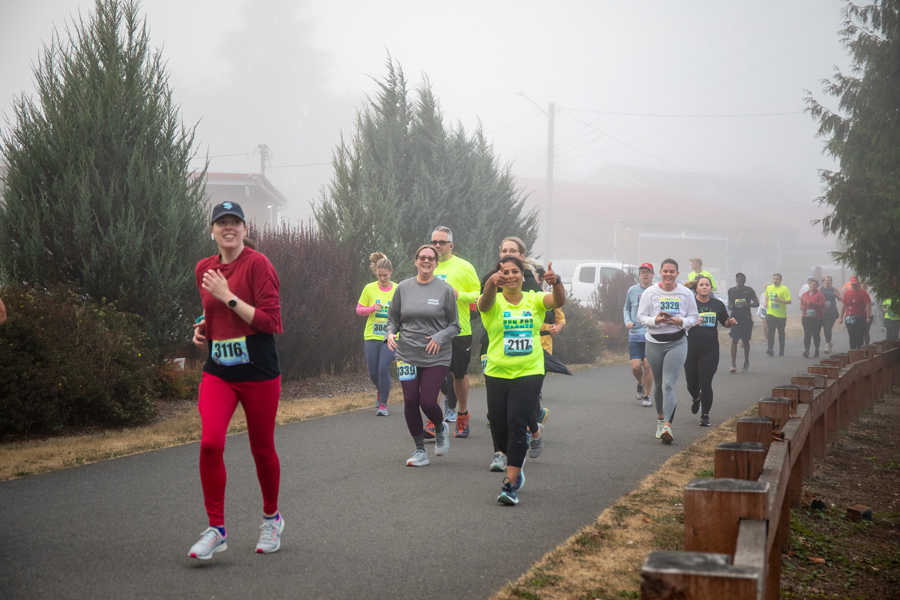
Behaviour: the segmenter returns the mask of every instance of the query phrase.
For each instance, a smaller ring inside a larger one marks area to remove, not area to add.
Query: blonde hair
[[[526,251],[526,247],[523,241],[519,237],[513,236],[508,236],[502,240],[498,251],[502,250],[503,244],[508,241],[512,241],[517,244],[519,252],[525,257]]]
[[[379,252],[373,252],[370,256],[370,269],[372,273],[377,273],[377,269],[385,269],[391,271],[393,271],[392,263],[385,255]]]
[[[703,263],[702,259],[700,258],[691,258],[690,261],[692,264],[696,263],[700,266],[702,267]]]
[[[421,251],[425,249],[431,249],[435,254],[435,259],[437,259],[440,255],[436,247],[430,244],[424,244],[418,248],[415,253],[414,258],[418,259]]]

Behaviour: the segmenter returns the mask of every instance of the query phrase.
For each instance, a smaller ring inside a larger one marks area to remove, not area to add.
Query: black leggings
[[[831,344],[832,338],[832,332],[833,326],[839,317],[838,313],[826,313],[823,324],[824,339],[827,344]]]
[[[898,341],[900,338],[900,320],[890,319],[885,318],[884,322],[886,333],[886,340],[891,341]]]
[[[704,341],[689,341],[687,355],[684,365],[685,377],[688,390],[693,400],[699,398],[701,403],[701,414],[708,416],[713,402],[712,380],[717,370],[719,361],[719,343],[717,339]]]
[[[780,352],[783,353],[785,345],[785,333],[786,317],[775,317],[768,313],[766,317],[768,329],[768,350],[772,351],[774,347],[775,332],[778,332]]]
[[[845,323],[850,339],[850,349],[857,349],[864,344],[864,339],[867,325],[864,314],[862,315],[856,315],[853,323],[847,322],[847,317],[845,317]]]
[[[803,317],[801,319],[804,332],[804,347],[806,351],[809,351],[811,338],[817,353],[819,351],[820,341],[820,333],[824,320],[813,317]]]
[[[528,446],[526,438],[526,430],[534,413],[534,408],[545,375],[533,375],[510,379],[499,378],[485,375],[488,409],[488,417],[491,424],[491,432],[495,452],[504,452],[507,456],[508,466],[521,468],[524,463]]]

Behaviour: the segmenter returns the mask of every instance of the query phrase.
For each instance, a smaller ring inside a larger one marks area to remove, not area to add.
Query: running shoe
[[[417,467],[424,466],[429,464],[427,453],[424,449],[422,450],[417,449],[412,456],[408,460],[406,464],[408,466]]]
[[[468,413],[464,414],[458,414],[454,435],[456,437],[463,438],[468,438],[470,431],[469,425],[470,415],[471,414]]]
[[[376,396],[376,400],[375,404],[377,408],[378,407],[382,404],[381,400],[380,393],[377,393]]]
[[[663,444],[671,444],[674,440],[671,430],[670,426],[664,426],[663,431],[660,438]]]
[[[435,456],[443,456],[449,451],[450,424],[446,422],[442,423],[443,427],[441,431],[436,433],[435,444]]]
[[[435,427],[434,423],[429,419],[424,428],[423,437],[426,442],[433,442],[435,438]]]
[[[260,536],[256,548],[256,553],[273,553],[280,549],[280,537],[284,527],[284,521],[283,517],[279,517],[277,521],[273,519],[264,519],[263,523],[260,527]]]
[[[635,395],[635,399],[640,400],[643,398],[644,387],[643,383],[639,383],[636,387]]]
[[[543,425],[539,423],[538,426],[541,433],[541,437],[537,438],[532,437],[529,444],[529,457],[535,459],[539,457],[542,451],[543,435]]]
[[[820,350],[816,349],[814,354],[814,358],[818,358],[819,356],[819,351]]]
[[[656,439],[660,439],[664,430],[664,421],[659,419],[658,420],[658,425],[656,433]]]
[[[802,355],[805,358],[810,358],[810,354],[808,349],[804,351]]]
[[[444,413],[445,417],[445,421],[453,422],[457,422],[457,410],[449,407],[449,403],[448,399],[445,395],[442,402],[442,406]]]
[[[524,463],[523,466],[520,470],[516,480],[515,488],[517,492],[523,487],[525,482],[524,469]]]
[[[642,406],[644,407],[648,407],[652,406],[652,403],[649,397],[650,396],[644,396],[642,402]]]
[[[831,353],[832,345],[831,343],[827,343],[825,348],[824,351],[825,354],[829,354]]]
[[[376,413],[377,416],[388,416],[388,412],[386,404],[382,403],[378,405],[378,409]]]
[[[737,373],[737,369],[736,365],[733,364],[731,367],[729,372],[733,374]]]
[[[700,399],[698,398],[692,400],[691,411],[692,414],[696,414],[699,412],[700,406]]]
[[[518,504],[517,493],[516,487],[507,479],[505,479],[500,494],[497,499],[499,503],[507,505],[514,505]]]
[[[531,433],[529,428],[526,428],[526,446],[530,446],[531,440],[532,438]]]
[[[710,423],[708,415],[701,415],[700,424],[698,424],[702,427],[710,427]]]
[[[749,366],[750,366],[749,362],[745,362],[742,367],[742,373],[745,373],[749,371]]]
[[[226,550],[227,546],[226,537],[221,534],[217,528],[209,527],[203,532],[199,541],[192,546],[189,552],[189,557],[203,560],[207,560],[211,559],[213,554]]]
[[[767,349],[766,354],[769,356],[774,356],[774,351],[771,349]]]
[[[507,459],[506,455],[500,452],[495,452],[493,456],[493,460],[489,468],[493,472],[502,472],[506,470],[507,466]]]
[[[780,348],[778,356],[781,357],[785,356],[784,355],[784,348]]]
[[[538,422],[543,425],[545,425],[549,418],[549,409],[542,407],[538,418]]]

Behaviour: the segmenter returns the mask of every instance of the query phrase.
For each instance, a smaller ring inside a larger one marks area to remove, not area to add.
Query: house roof
[[[272,184],[264,175],[253,173],[214,173],[206,172],[206,185],[221,186],[237,186],[252,185],[257,187],[275,203],[280,208],[284,208],[287,204],[287,200]],[[193,176],[199,175],[194,172]]]

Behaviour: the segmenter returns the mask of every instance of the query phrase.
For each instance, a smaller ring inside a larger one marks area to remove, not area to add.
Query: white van
[[[597,290],[597,285],[605,279],[613,276],[617,273],[626,272],[637,278],[638,266],[617,262],[607,262],[599,261],[579,263],[575,268],[570,288],[574,297],[583,305],[590,305],[591,295]]]

